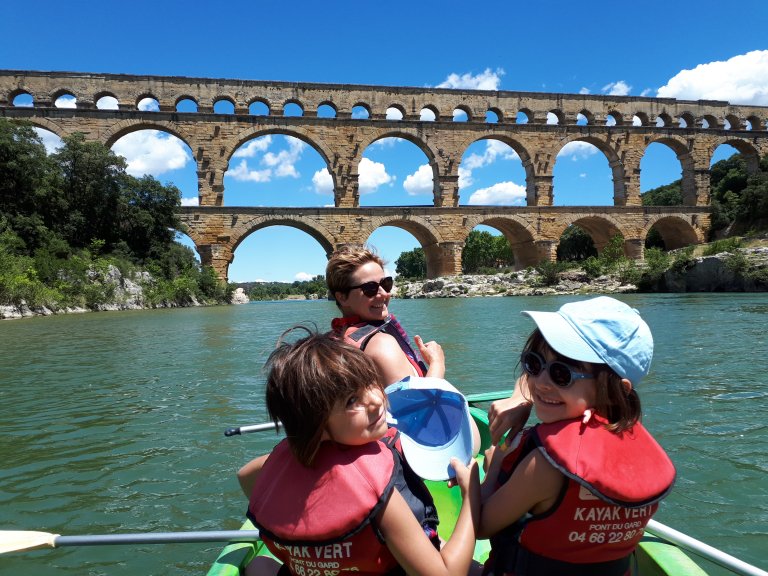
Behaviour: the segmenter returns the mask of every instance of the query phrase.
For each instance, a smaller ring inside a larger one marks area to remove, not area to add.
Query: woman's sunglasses
[[[371,281],[358,285],[349,287],[346,292],[359,288],[365,296],[371,298],[377,295],[380,287],[383,288],[386,293],[390,293],[394,284],[392,276],[382,278],[379,282]]]
[[[543,371],[548,369],[549,375],[552,382],[559,387],[564,388],[568,388],[573,384],[575,380],[593,378],[595,375],[577,372],[574,368],[563,362],[559,361],[553,361],[548,363],[537,353],[530,351],[522,352],[521,359],[521,364],[525,372],[531,376],[538,376]]]

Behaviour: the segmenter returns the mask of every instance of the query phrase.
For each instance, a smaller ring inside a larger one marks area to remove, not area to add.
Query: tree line
[[[233,288],[219,281],[213,269],[200,266],[192,250],[175,241],[176,230],[184,230],[176,212],[181,200],[180,190],[172,184],[163,184],[151,176],[135,177],[126,172],[126,161],[101,143],[88,141],[79,133],[63,138],[63,144],[56,152],[49,155],[35,130],[29,125],[0,118],[0,304],[20,305],[22,301],[31,307],[46,306],[56,309],[75,306],[91,308],[112,301],[114,287],[107,282],[94,281],[114,267],[125,277],[134,277],[143,286],[145,299],[151,305],[225,301]]]

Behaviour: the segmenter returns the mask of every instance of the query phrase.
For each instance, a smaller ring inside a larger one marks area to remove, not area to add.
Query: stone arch
[[[535,184],[535,169],[532,157],[525,145],[518,140],[504,134],[483,135],[478,137],[473,134],[473,139],[469,139],[459,143],[458,149],[461,153],[459,160],[459,164],[454,167],[457,173],[468,147],[477,142],[484,140],[496,140],[510,146],[518,155],[525,173],[527,196],[530,197]]]
[[[721,124],[715,116],[711,114],[704,114],[699,120],[697,124],[703,127],[703,123],[706,122],[707,124],[707,129],[717,129],[722,128]]]
[[[496,115],[497,121],[496,123],[500,124],[505,122],[505,118],[503,112],[500,107],[494,106],[490,106],[487,111],[492,113]]]
[[[102,134],[100,139],[107,147],[111,148],[114,143],[122,137],[130,133],[142,130],[158,130],[172,135],[178,138],[182,141],[194,152],[194,148],[190,143],[195,141],[194,137],[174,123],[165,121],[158,121],[154,122],[143,120],[122,120],[112,126]]]
[[[614,205],[626,205],[627,201],[627,196],[625,182],[625,172],[622,160],[617,153],[614,142],[594,136],[575,134],[560,141],[561,145],[558,149],[553,151],[554,162],[551,169],[554,175],[554,165],[558,162],[557,157],[562,148],[572,142],[579,141],[588,143],[596,147],[606,157],[612,176],[613,183]],[[552,197],[553,203],[556,192],[555,188],[556,184],[553,179],[552,190]]]
[[[33,126],[47,130],[55,134],[60,138],[70,135],[70,131],[66,129],[54,122],[46,118],[36,117],[31,117],[26,120]]]
[[[372,119],[372,109],[370,105],[366,102],[362,101],[356,101],[352,106],[350,110],[351,114],[356,108],[360,108],[367,112],[367,119]]]
[[[338,118],[338,108],[336,104],[331,100],[326,99],[319,102],[315,110],[315,116],[318,112],[324,105],[333,110],[333,118]]]
[[[666,127],[672,127],[674,123],[674,121],[672,117],[667,113],[666,112],[662,112],[656,117],[659,119],[663,122],[663,126]]]
[[[50,102],[52,107],[56,107],[55,103],[60,97],[67,96],[73,96],[75,99],[75,107],[82,107],[77,105],[83,103],[83,99],[77,91],[70,88],[63,87],[55,90],[51,93],[51,97]]]
[[[295,98],[287,98],[283,103],[281,109],[282,115],[285,116],[286,108],[287,107],[292,104],[298,107],[301,111],[300,117],[303,117],[306,113],[305,107],[303,103],[299,99]]]
[[[426,110],[430,112],[434,115],[434,121],[440,121],[440,117],[439,108],[435,105],[430,103],[423,105],[419,111],[419,114]]]
[[[686,140],[678,136],[661,135],[657,136],[651,135],[646,136],[646,148],[643,153],[651,143],[658,143],[663,144],[670,148],[676,155],[681,164],[682,178],[681,186],[684,205],[696,205],[695,166],[695,160]]]
[[[763,122],[759,116],[755,115],[750,115],[745,119],[749,123],[751,127],[750,129],[754,131],[759,130],[764,130]]]
[[[241,222],[239,217],[234,215],[238,222],[232,226],[228,245],[233,255],[238,246],[249,236],[256,231],[273,226],[288,226],[299,230],[307,234],[317,241],[328,254],[335,250],[336,238],[327,228],[307,217],[284,215],[261,215],[249,218],[243,218]]]
[[[661,234],[667,250],[672,250],[695,244],[699,244],[705,241],[704,235],[701,230],[691,224],[691,222],[684,218],[679,216],[669,216],[655,215],[649,219],[644,228],[643,233],[643,241],[653,227]]]
[[[174,103],[174,109],[176,109],[181,102],[188,100],[193,102],[199,108],[200,104],[197,98],[188,93],[184,93],[175,98]]]
[[[212,98],[211,106],[214,107],[217,103],[222,102],[226,102],[232,105],[234,109],[237,109],[236,99],[232,96],[228,94],[224,93],[219,93]]]
[[[462,240],[462,245],[465,244],[470,232],[480,225],[488,226],[499,230],[507,240],[513,252],[516,270],[521,270],[539,263],[540,258],[536,244],[538,236],[536,231],[527,220],[516,216],[504,216],[490,217],[486,215],[478,214],[467,217],[464,229],[465,233]]]
[[[548,111],[548,114],[552,114],[557,120],[557,125],[561,126],[565,124],[565,114],[561,109],[555,108]]]
[[[641,126],[647,126],[651,125],[650,117],[648,113],[641,111],[637,111],[634,113],[634,117],[638,118]]]
[[[679,115],[679,119],[685,122],[685,127],[691,129],[696,127],[696,118],[691,112],[685,111]]]
[[[24,88],[16,88],[7,92],[7,103],[12,106],[15,98],[21,95],[28,95],[32,100],[32,105],[34,108],[35,102],[35,95],[30,91]],[[0,102],[2,102],[2,98],[0,98]]]
[[[248,129],[241,132],[233,137],[230,141],[232,143],[223,155],[226,159],[227,167],[235,151],[247,142],[253,139],[264,136],[273,134],[294,137],[302,141],[312,147],[315,151],[319,153],[326,165],[334,180],[334,189],[336,186],[335,176],[331,168],[331,163],[330,158],[334,158],[334,151],[326,146],[325,142],[319,141],[315,139],[317,133],[305,133],[300,127],[286,128],[282,127],[264,128],[257,128],[249,127]]]
[[[743,128],[742,124],[743,124],[742,120],[738,116],[734,114],[727,114],[724,119],[728,122],[730,130],[742,130]]]
[[[582,108],[578,113],[584,117],[587,125],[595,125],[595,114],[586,108]]]
[[[392,103],[387,106],[386,106],[385,110],[388,111],[389,109],[393,109],[398,111],[401,115],[401,119],[406,119],[406,111],[405,107],[401,104],[397,103]]]
[[[458,104],[454,109],[452,113],[452,120],[456,122],[471,122],[474,120],[471,108],[469,106],[462,104]],[[455,114],[456,110],[466,115],[466,121],[455,121]]]
[[[556,233],[556,238],[551,239],[558,245],[563,233],[569,225],[573,225],[577,226],[586,232],[592,239],[599,255],[612,238],[617,234],[621,234],[625,241],[628,239],[628,232],[621,223],[610,214],[591,214],[582,216],[576,215],[558,221],[556,226],[551,229]]]
[[[518,110],[518,114],[523,114],[528,122],[524,123],[532,124],[538,120],[535,119],[535,115],[532,109],[528,108],[522,108]]]
[[[711,148],[708,152],[710,162],[713,155],[718,147],[725,144],[733,147],[743,156],[746,163],[748,174],[755,174],[759,171],[760,154],[757,148],[748,140],[726,136],[715,140]]]
[[[613,118],[615,122],[615,126],[625,126],[626,122],[622,113],[618,110],[614,108],[609,108],[606,113],[606,120],[609,116]]]
[[[267,110],[267,116],[273,116],[273,111],[269,101],[265,98],[260,97],[256,97],[247,101],[247,107],[250,114],[250,109],[253,104],[259,103],[264,104]]]
[[[95,108],[100,100],[105,97],[110,97],[114,98],[117,102],[119,107],[120,100],[116,93],[112,91],[108,90],[103,90],[96,92],[93,96],[93,104]]]
[[[149,91],[145,91],[140,93],[135,97],[133,105],[138,111],[140,102],[144,99],[151,99],[158,103],[159,107],[161,104],[160,100],[156,95]]]
[[[413,235],[419,243],[424,251],[428,278],[433,278],[439,276],[446,270],[453,270],[453,265],[447,266],[441,245],[445,242],[439,229],[421,217],[406,214],[404,215],[385,215],[372,218],[369,226],[360,231],[360,243],[365,243],[376,230],[385,226],[391,226],[399,228]]]

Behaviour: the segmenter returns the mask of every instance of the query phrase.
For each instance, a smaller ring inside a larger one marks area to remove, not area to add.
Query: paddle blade
[[[56,547],[54,542],[58,535],[50,533],[34,531],[3,531],[0,531],[0,554],[10,552],[27,550],[44,547]]]

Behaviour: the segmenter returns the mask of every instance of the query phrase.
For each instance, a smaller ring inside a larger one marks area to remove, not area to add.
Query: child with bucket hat
[[[284,426],[286,437],[267,456],[254,459],[237,474],[249,498],[248,516],[261,532],[262,541],[282,564],[261,555],[248,565],[246,574],[300,576],[307,574],[350,571],[372,575],[401,571],[426,576],[466,576],[472,561],[480,506],[479,471],[472,456],[472,438],[466,401],[451,385],[439,378],[412,378],[392,389],[395,407],[390,414],[387,399],[375,361],[358,349],[342,342],[331,334],[318,334],[301,325],[285,332],[267,362],[266,403],[271,418]],[[419,470],[436,479],[447,479],[452,468],[454,484],[460,487],[463,500],[452,536],[442,546],[437,535],[437,513],[425,484],[410,468],[408,459],[423,460],[419,453],[421,445],[428,454]],[[387,421],[396,417],[404,425],[430,422],[434,414],[446,424],[432,435],[422,435],[413,427],[407,440]],[[297,328],[306,331],[307,335],[289,344],[284,337]]]
[[[653,352],[653,336],[637,310],[612,297],[599,297],[565,304],[557,312],[523,311],[537,325],[524,346],[520,359],[522,386],[541,423],[522,431],[511,443],[505,443],[488,451],[489,467],[482,489],[483,503],[479,536],[491,539],[492,553],[485,566],[484,574],[528,576],[550,574],[622,576],[630,574],[630,557],[643,534],[643,529],[674,483],[675,469],[667,455],[640,422],[641,409],[637,386],[650,369]]]

